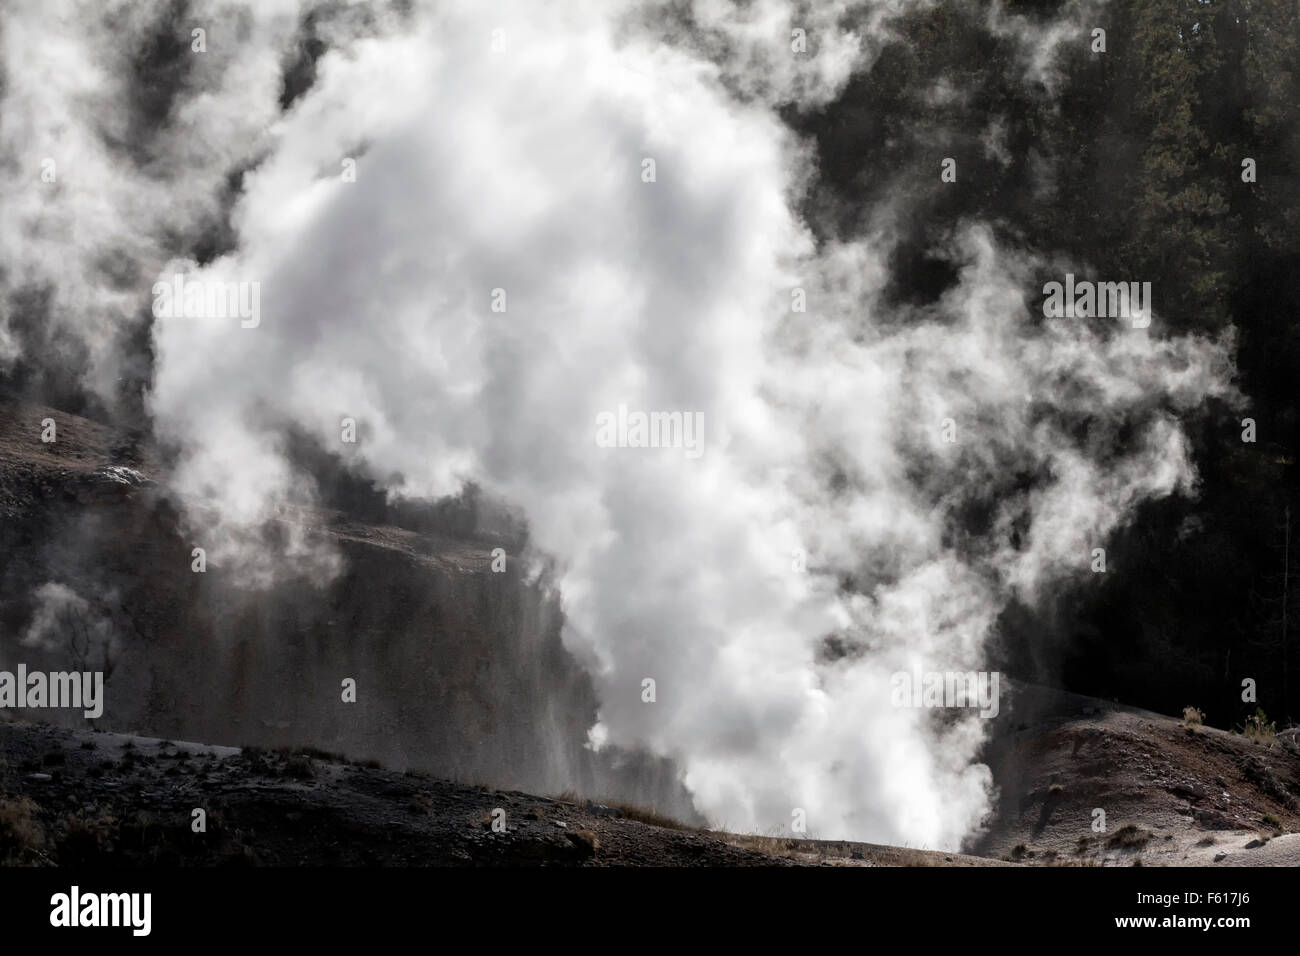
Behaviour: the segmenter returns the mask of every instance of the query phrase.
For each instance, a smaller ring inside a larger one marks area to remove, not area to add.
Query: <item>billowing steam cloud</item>
[[[55,309],[62,321],[97,302],[103,284],[92,264],[107,242],[141,272],[96,314],[124,320],[147,309],[154,280],[258,284],[259,320],[160,318],[153,323],[155,425],[183,451],[173,482],[179,495],[221,516],[194,518],[214,559],[264,578],[280,563],[326,576],[338,563],[303,538],[270,556],[258,531],[280,509],[312,501],[312,485],[284,453],[285,428],[301,429],[402,494],[449,494],[469,478],[524,509],[536,548],[558,559],[570,646],[595,676],[603,707],[593,738],[675,757],[702,813],[735,830],[787,826],[801,809],[813,834],[951,847],[976,828],[992,800],[988,771],[976,762],[987,724],[972,714],[943,721],[890,699],[894,671],[979,670],[998,614],[1013,596],[1032,603],[1060,576],[1087,573],[1090,552],[1141,503],[1194,485],[1176,415],[1227,389],[1225,347],[1096,319],[1044,320],[1029,293],[1042,285],[1044,264],[1000,246],[976,223],[952,239],[961,279],[937,304],[884,315],[888,230],[818,248],[796,210],[813,170],[807,150],[777,118],[775,103],[826,101],[873,49],[893,4],[787,6],[698,2],[691,36],[663,26],[655,8],[576,2],[450,3],[339,21],[310,87],[280,115],[278,72],[289,51],[295,8],[194,6],[187,19],[209,24],[207,53],[147,163],[85,145],[101,218],[90,236],[68,227],[22,261],[26,274],[73,276]],[[618,408],[703,414],[703,455],[693,459],[680,448],[600,447],[595,422]],[[166,237],[202,227],[223,172],[252,163],[232,211],[229,250],[206,264],[167,259]],[[100,104],[118,94],[111,51],[88,36],[71,73],[109,77]],[[123,116],[78,106],[79,88],[51,94],[67,133]],[[808,29],[812,57],[790,60],[790,26]],[[38,132],[40,111],[20,134],[3,128],[6,156]],[[88,198],[73,194],[15,218],[26,223]],[[8,69],[23,38],[21,14],[4,31]],[[357,422],[357,445],[340,441],[343,418]],[[850,14],[859,33],[834,32]],[[8,101],[37,95],[19,83]],[[971,508],[988,514],[971,532]]]

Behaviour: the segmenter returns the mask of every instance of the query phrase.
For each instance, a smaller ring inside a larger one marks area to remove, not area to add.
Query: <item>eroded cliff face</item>
[[[202,546],[200,521],[183,521],[158,481],[167,468],[159,451],[94,422],[35,406],[6,405],[0,416],[0,667],[49,670],[102,669],[106,674],[104,713],[94,727],[221,744],[312,746],[392,767],[541,793],[568,791],[650,805],[686,820],[698,820],[670,762],[638,754],[592,751],[585,744],[598,704],[588,677],[562,644],[560,598],[541,577],[531,580],[518,553],[522,539],[476,527],[463,514],[391,508],[322,509],[288,516],[265,530],[271,542],[293,522],[337,551],[343,570],[328,582],[288,576],[269,587],[249,588],[232,567],[210,562],[201,574],[194,570],[193,548]],[[86,725],[80,711],[42,709],[15,715],[70,726]],[[56,441],[41,442],[42,419],[56,422]],[[506,552],[505,571],[493,571],[493,548]],[[348,680],[355,682],[355,702],[344,700]]]

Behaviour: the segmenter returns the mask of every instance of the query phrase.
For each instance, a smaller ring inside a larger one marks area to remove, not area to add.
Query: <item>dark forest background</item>
[[[990,222],[1002,243],[1086,266],[1080,273],[1151,280],[1159,321],[1167,333],[1215,335],[1234,326],[1241,408],[1210,407],[1199,421],[1186,420],[1201,481],[1197,499],[1173,498],[1151,504],[1106,548],[1112,572],[1075,583],[1046,613],[1013,606],[1003,617],[996,666],[1011,674],[1174,714],[1193,704],[1218,726],[1240,723],[1257,705],[1242,701],[1242,679],[1256,680],[1259,706],[1280,724],[1300,714],[1300,499],[1297,495],[1297,372],[1300,368],[1300,250],[1297,245],[1300,201],[1300,4],[1293,0],[1112,0],[1094,11],[1082,36],[1054,47],[1043,78],[1028,77],[1023,42],[991,24],[989,3],[945,3],[894,21],[897,39],[827,107],[812,113],[788,112],[787,121],[816,142],[821,176],[806,211],[824,239],[860,230],[864,213],[882,203],[905,203],[889,295],[898,305],[932,303],[957,281],[956,264],[945,258],[946,241],[965,220]],[[1071,14],[1072,3],[1005,2],[1005,15],[1041,25]],[[1003,123],[1008,164],[987,155],[982,136],[992,119]],[[940,157],[958,158],[961,188],[938,182]],[[961,94],[938,106],[925,96],[941,80]],[[1091,27],[1106,30],[1106,52],[1092,52]],[[1242,442],[1242,418],[1257,422],[1256,443]],[[1257,161],[1257,182],[1242,182],[1245,157]]]

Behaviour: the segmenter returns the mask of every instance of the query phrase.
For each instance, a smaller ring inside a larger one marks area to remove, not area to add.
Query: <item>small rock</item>
[[[1170,785],[1167,788],[1169,792],[1175,795],[1194,802],[1204,799],[1207,795],[1205,788],[1193,782],[1178,782]]]
[[[1226,815],[1216,810],[1207,809],[1196,811],[1193,816],[1194,820],[1198,826],[1204,829],[1224,830],[1233,829],[1233,823]]]
[[[563,828],[567,828],[567,823],[560,821],[553,821],[557,827]]]

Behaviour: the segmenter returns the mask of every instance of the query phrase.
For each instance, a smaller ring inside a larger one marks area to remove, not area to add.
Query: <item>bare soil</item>
[[[69,730],[12,720],[0,723],[0,861],[8,865],[172,866],[320,865],[335,866],[629,866],[998,865],[998,861],[844,842],[782,841],[647,824],[632,818],[634,811],[464,784],[353,763],[326,754],[200,745],[132,735]],[[205,810],[206,832],[194,832],[195,809]],[[504,822],[504,830],[493,830],[494,816]]]
[[[1281,734],[1270,744],[1257,743],[1242,735],[1088,697],[1022,685],[1015,690],[1009,722],[1017,729],[991,745],[986,756],[1000,790],[997,812],[986,834],[972,844],[973,853],[1025,862],[1073,865],[1298,865],[1300,856],[1300,751],[1293,734]]]

